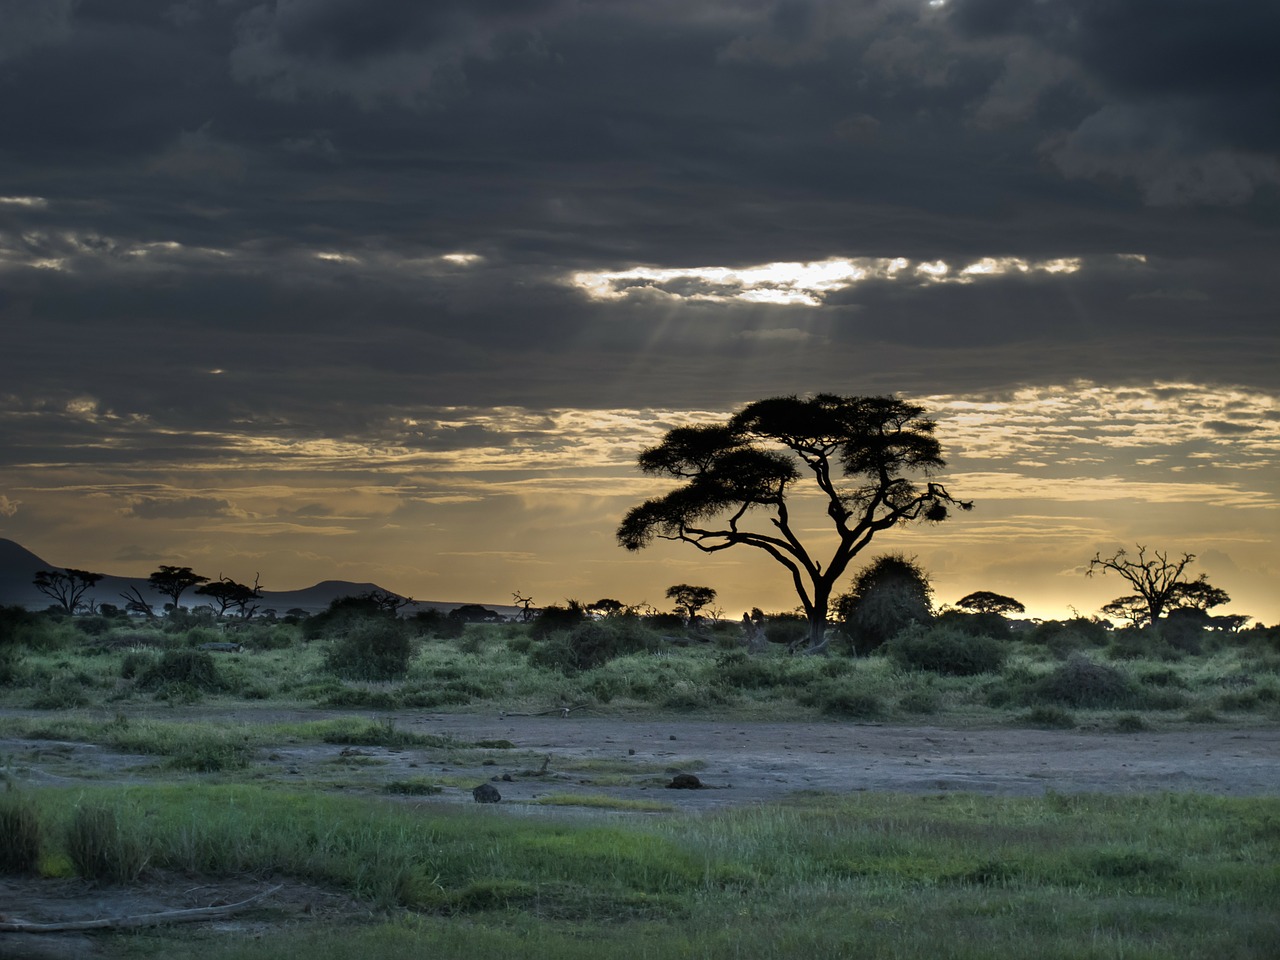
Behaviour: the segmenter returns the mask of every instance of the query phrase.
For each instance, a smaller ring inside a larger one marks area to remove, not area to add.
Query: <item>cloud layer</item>
[[[590,574],[621,565],[656,584],[682,556],[640,561],[611,553],[611,517],[643,490],[626,461],[663,429],[768,395],[819,390],[933,397],[961,452],[952,463],[990,498],[1040,504],[973,528],[991,568],[1056,525],[1090,543],[1165,535],[1176,550],[1209,542],[1247,571],[1260,551],[1232,546],[1248,530],[1274,548],[1275,310],[1280,181],[1280,62],[1270,52],[1280,13],[1258,2],[1026,0],[719,0],[715,2],[526,0],[416,4],[389,0],[188,0],[153,2],[0,0],[0,184],[0,451],[0,532],[54,555],[77,548],[69,530],[91,531],[96,556],[277,556],[280,570],[369,565],[407,593],[447,589],[439,571],[474,577],[471,598],[503,601],[524,563],[544,589],[593,591]],[[473,559],[437,564],[439,550]]]

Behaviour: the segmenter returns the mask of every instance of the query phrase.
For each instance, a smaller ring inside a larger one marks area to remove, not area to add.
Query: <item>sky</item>
[[[681,543],[624,552],[614,532],[629,507],[668,488],[634,468],[636,454],[676,425],[713,421],[761,397],[797,394],[900,395],[935,417],[949,491],[976,504],[946,523],[884,532],[859,559],[902,551],[930,572],[939,605],[980,589],[1016,597],[1037,617],[1089,616],[1129,589],[1114,576],[1086,578],[1088,560],[1126,547],[1184,553],[1233,599],[1222,611],[1280,623],[1280,358],[1277,316],[1280,209],[1280,6],[1248,0],[435,0],[0,0],[0,532],[54,564],[136,577],[169,563],[285,591],[331,578],[374,583],[415,599],[510,604],[515,592],[542,604],[607,597],[669,609],[664,590],[677,582],[715,587],[725,616],[798,605],[783,568],[743,548],[708,557]]]

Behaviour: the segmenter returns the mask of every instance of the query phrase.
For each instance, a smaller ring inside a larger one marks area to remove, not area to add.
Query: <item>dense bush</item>
[[[1065,658],[1075,652],[1092,647],[1104,646],[1111,640],[1111,631],[1107,623],[1100,620],[1081,617],[1074,617],[1066,621],[1046,621],[1037,625],[1027,637],[1029,642],[1046,647],[1051,653],[1060,658]]]
[[[823,679],[806,686],[797,696],[797,701],[803,705],[816,707],[825,715],[839,718],[873,720],[882,718],[886,713],[886,707],[882,699],[873,693],[856,690],[849,680]]]
[[[878,556],[855,577],[849,591],[835,600],[835,614],[845,634],[852,642],[855,653],[865,654],[880,648],[899,633],[915,624],[927,624],[933,620],[932,601],[933,592],[927,573],[915,561],[900,554]]]
[[[345,679],[375,681],[401,679],[406,675],[415,650],[414,641],[406,624],[397,618],[389,617],[352,622],[343,637],[332,642],[324,656],[324,666],[327,671]]]
[[[531,664],[567,674],[597,667],[619,656],[653,649],[659,643],[656,635],[642,623],[638,617],[624,615],[600,620],[587,620],[580,622],[566,633],[559,632],[535,643],[529,654]]]
[[[584,608],[576,602],[571,602],[566,606],[552,605],[541,610],[529,626],[530,635],[536,640],[544,640],[554,634],[570,631],[588,619]]]
[[[916,625],[901,632],[886,645],[885,651],[893,661],[904,668],[924,670],[952,676],[968,676],[998,671],[1003,664],[1006,656],[1005,646],[999,641],[989,637],[969,635],[953,627],[937,624],[930,626]]]
[[[972,613],[949,609],[938,616],[937,622],[942,625],[953,627],[970,636],[989,637],[996,639],[1007,639],[1010,635],[1010,625],[1008,620],[1000,614],[988,612]]]
[[[1033,684],[1029,692],[1037,700],[1078,708],[1134,708],[1143,706],[1147,697],[1128,675],[1113,667],[1078,655],[1072,657]]]
[[[736,689],[764,689],[794,684],[791,669],[792,660],[761,655],[752,657],[740,650],[721,654],[716,660],[713,670],[713,681],[721,686]]]
[[[209,652],[191,649],[166,650],[157,660],[146,667],[138,677],[137,684],[140,689],[167,692],[180,688],[203,692],[217,692],[225,689],[226,685],[219,672],[213,657]]]

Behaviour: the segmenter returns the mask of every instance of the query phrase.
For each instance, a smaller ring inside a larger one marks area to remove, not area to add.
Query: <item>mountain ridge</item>
[[[84,569],[51,564],[17,542],[6,538],[0,538],[0,605],[12,605],[41,610],[56,602],[35,588],[32,581],[38,570]],[[261,590],[260,612],[271,610],[282,616],[294,608],[310,614],[326,610],[333,599],[376,591],[401,596],[374,583],[326,579],[303,589],[278,591]],[[87,600],[124,607],[123,594],[136,588],[160,612],[169,599],[151,590],[147,577],[124,577],[108,574],[84,595]],[[464,602],[434,601],[415,601],[405,609],[447,611],[468,604]],[[201,606],[204,601],[190,590],[181,597],[183,607]],[[506,605],[482,604],[488,608],[510,615],[518,608]]]

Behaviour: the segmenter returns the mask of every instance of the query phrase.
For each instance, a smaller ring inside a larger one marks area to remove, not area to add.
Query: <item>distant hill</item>
[[[49,563],[12,540],[0,538],[0,605],[14,605],[42,611],[54,602],[35,588],[32,582],[37,571],[66,569],[65,567]],[[279,617],[298,608],[310,614],[325,610],[334,599],[377,591],[393,593],[373,583],[359,583],[337,580],[326,580],[304,589],[288,591],[263,590],[258,612],[274,610]],[[86,594],[87,599],[124,606],[121,595],[136,587],[159,613],[167,599],[151,590],[146,578],[133,578],[108,575]],[[463,602],[419,601],[404,609],[408,611],[433,609],[447,611],[463,606]],[[182,596],[182,604],[186,607],[201,605],[205,601],[191,590]],[[518,611],[514,606],[485,604],[488,608],[509,616]]]

